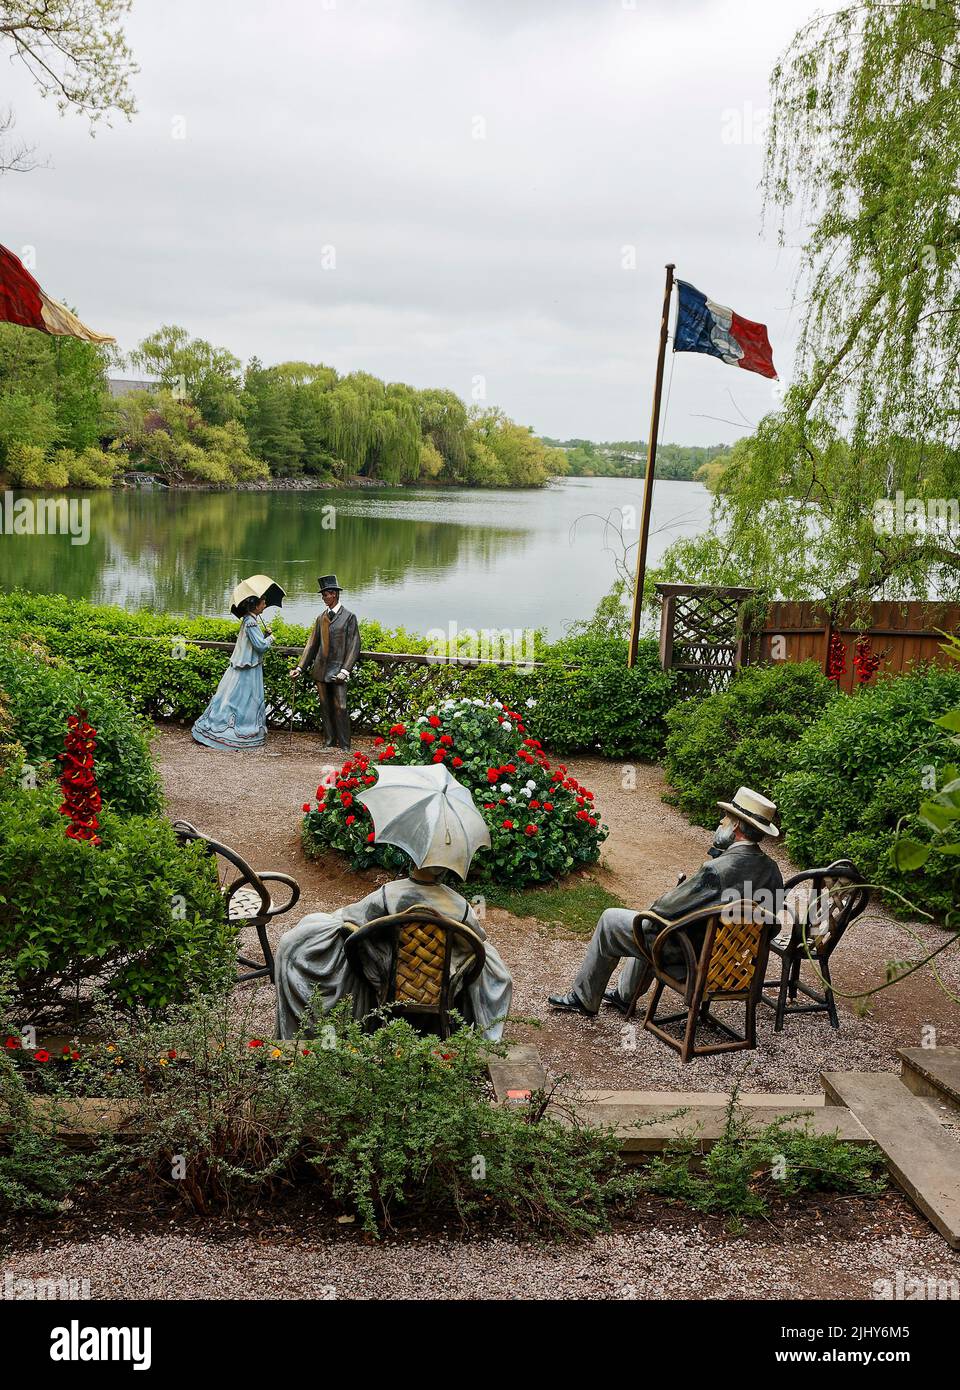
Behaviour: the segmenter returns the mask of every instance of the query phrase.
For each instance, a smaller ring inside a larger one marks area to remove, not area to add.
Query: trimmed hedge
[[[783,772],[793,766],[798,740],[837,697],[836,689],[814,662],[798,664],[787,663],[766,667],[747,667],[738,674],[724,691],[702,699],[686,700],[668,712],[665,769],[676,794],[670,799],[698,824],[712,827],[718,820],[717,800],[729,798],[744,784],[776,799],[775,788]]]
[[[675,699],[673,677],[660,669],[656,642],[642,642],[636,667],[626,670],[626,642],[617,638],[580,637],[549,644],[538,637],[535,656],[549,666],[529,671],[488,666],[470,670],[446,664],[429,668],[361,662],[348,689],[356,727],[373,731],[443,699],[464,696],[499,700],[513,708],[525,708],[530,697],[538,703],[528,731],[557,753],[588,751],[606,756],[653,760],[660,756],[666,731],[665,716]],[[190,640],[234,641],[237,631],[236,621],[133,613],[60,597],[17,593],[0,597],[0,641],[21,636],[40,638],[50,651],[65,658],[78,673],[90,675],[120,696],[132,710],[148,717],[192,723],[207,705],[225,668],[228,652],[190,647]],[[269,721],[284,725],[289,709],[295,709],[298,728],[320,729],[318,696],[310,683],[289,681],[290,658],[272,650],[263,664]],[[402,629],[390,631],[373,622],[361,621],[361,638],[366,650],[421,652],[429,649],[425,639]],[[279,620],[271,624],[279,645],[303,646],[308,629]],[[579,670],[569,670],[564,663],[579,663]]]
[[[56,785],[27,790],[9,778],[0,781],[0,955],[12,970],[21,1004],[33,1015],[62,1012],[79,987],[96,983],[118,1002],[159,1009],[199,988],[226,984],[236,947],[234,929],[225,923],[214,861],[198,842],[181,847],[169,822],[158,816],[121,816],[105,808],[100,817],[101,846],[66,838]]]
[[[851,696],[834,700],[798,742],[791,755],[791,767],[781,779],[776,792],[785,827],[787,848],[796,862],[809,865],[826,863],[835,857],[850,857],[869,881],[887,885],[928,910],[941,914],[954,906],[955,871],[948,861],[931,858],[923,874],[898,872],[890,856],[899,820],[905,817],[904,832],[923,843],[933,838],[916,814],[934,776],[939,787],[941,768],[957,761],[954,737],[931,721],[960,705],[960,671],[924,667],[906,675],[885,678]]]
[[[151,760],[147,730],[141,720],[129,713],[102,681],[83,676],[48,657],[42,648],[22,649],[0,639],[0,703],[3,707],[1,738],[20,746],[26,761],[38,771],[50,763],[55,776],[60,772],[59,755],[63,750],[68,718],[82,704],[97,732],[97,779],[105,802],[116,811],[143,814],[160,810],[162,803],[161,780]]]

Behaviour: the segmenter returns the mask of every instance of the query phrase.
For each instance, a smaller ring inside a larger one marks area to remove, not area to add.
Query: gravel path
[[[201,1225],[172,1219],[168,1229],[131,1232],[109,1219],[110,1234],[101,1234],[95,1218],[74,1220],[59,1236],[41,1221],[0,1246],[0,1276],[89,1280],[89,1297],[163,1299],[339,1298],[566,1299],[801,1298],[870,1299],[875,1281],[903,1275],[960,1281],[960,1261],[899,1194],[891,1192],[878,1203],[831,1200],[733,1238],[717,1222],[659,1204],[587,1245],[547,1247],[504,1239],[421,1238],[413,1231],[375,1245],[320,1219],[296,1221],[264,1213],[256,1233],[222,1220]],[[936,1026],[941,1042],[957,1042],[957,1010],[927,972],[878,997],[871,1018],[858,1018],[844,1003],[839,1033],[818,1019],[795,1020],[776,1036],[768,1013],[761,1013],[758,1051],[700,1060],[686,1067],[649,1035],[607,1012],[595,1021],[552,1014],[545,997],[569,982],[583,953],[583,942],[568,932],[491,909],[486,929],[515,974],[514,1016],[507,1037],[535,1043],[552,1073],[567,1073],[584,1088],[717,1090],[741,1077],[745,1090],[816,1092],[821,1069],[895,1069],[897,1046],[917,1045],[923,1025]],[[277,937],[307,911],[337,907],[370,890],[378,877],[351,875],[338,860],[309,863],[299,847],[300,804],[312,796],[327,758],[313,736],[272,733],[265,749],[236,758],[196,746],[186,730],[164,727],[156,738],[171,812],[233,844],[258,867],[294,873],[303,889],[302,905],[274,930]],[[708,836],[662,802],[663,780],[659,768],[639,766],[625,779],[622,765],[584,757],[570,763],[575,775],[593,789],[611,833],[596,880],[631,906],[642,906],[703,859]],[[870,910],[833,957],[839,988],[854,991],[881,982],[884,961],[909,955],[914,947],[902,927],[882,911]],[[270,1029],[272,990],[260,986],[251,1000],[260,1027]],[[955,956],[943,965],[944,981],[960,991],[960,963]],[[919,927],[926,940],[943,939]]]

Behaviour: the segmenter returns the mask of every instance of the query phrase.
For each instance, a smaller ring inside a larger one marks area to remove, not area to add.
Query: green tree
[[[143,340],[130,357],[131,364],[156,376],[166,389],[193,402],[207,424],[222,425],[240,416],[241,365],[238,359],[226,349],[197,338],[192,339],[184,328],[174,325],[165,325]]]
[[[766,200],[785,243],[800,222],[806,232],[797,291],[802,323],[794,377],[780,409],[765,417],[753,436],[737,445],[712,480],[717,503],[710,535],[672,548],[662,575],[708,580],[728,576],[792,598],[826,596],[831,600],[960,595],[960,524],[947,510],[932,519],[928,504],[960,496],[960,32],[956,4],[894,4],[865,0],[813,20],[801,29],[772,76],[772,112],[765,175]],[[898,495],[915,501],[914,525],[887,526]]]

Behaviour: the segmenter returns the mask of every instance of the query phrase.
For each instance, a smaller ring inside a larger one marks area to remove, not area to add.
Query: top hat
[[[336,590],[339,594],[341,587],[335,574],[328,575],[320,576],[318,580],[318,587],[321,592],[328,589]]]
[[[774,802],[747,787],[741,786],[731,802],[718,801],[718,806],[733,817],[751,826],[762,834],[775,838],[779,837],[780,832],[776,823],[777,808]]]

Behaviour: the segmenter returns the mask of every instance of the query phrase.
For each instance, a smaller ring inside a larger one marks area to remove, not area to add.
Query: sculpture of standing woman
[[[193,739],[209,748],[238,749],[262,747],[266,737],[266,717],[263,666],[263,656],[274,640],[270,630],[262,625],[259,616],[267,605],[265,599],[253,597],[242,600],[235,610],[241,621],[241,629],[228,666],[209,705],[192,727]]]

